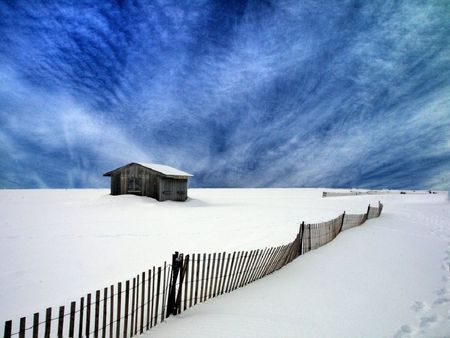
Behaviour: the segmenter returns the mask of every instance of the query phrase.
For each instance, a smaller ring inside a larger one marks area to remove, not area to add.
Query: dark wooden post
[[[300,226],[299,233],[299,249],[298,256],[302,255],[303,254],[303,250],[302,247],[303,241],[304,229],[305,225],[304,221],[303,221]]]
[[[170,282],[169,291],[167,302],[166,317],[170,317],[170,314],[176,315],[177,311],[175,302],[176,300],[176,285],[178,274],[183,263],[183,255],[176,251],[172,256],[172,277]]]
[[[339,234],[341,232],[344,224],[345,219],[345,215],[346,213],[344,210],[342,217],[341,225],[339,230]]]
[[[370,205],[369,203],[366,215],[365,220],[368,220],[370,211]]]
[[[186,255],[185,260],[183,265],[183,261],[181,262],[182,266],[180,269],[180,279],[177,293],[175,303],[175,309],[176,313],[173,314],[179,314],[181,311],[181,302],[183,285],[184,279],[186,275],[186,271],[189,259],[189,255]],[[181,253],[180,257],[183,258],[183,256]]]

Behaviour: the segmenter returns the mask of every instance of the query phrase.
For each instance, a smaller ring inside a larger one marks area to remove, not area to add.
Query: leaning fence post
[[[366,215],[366,220],[370,219],[369,218],[370,209],[370,205],[369,203]]]
[[[170,314],[176,315],[177,314],[176,303],[175,305],[176,297],[176,282],[178,277],[178,273],[182,264],[183,256],[184,255],[178,255],[180,254],[176,251],[172,256],[172,277],[169,288],[169,292],[167,302],[166,318],[170,316]]]

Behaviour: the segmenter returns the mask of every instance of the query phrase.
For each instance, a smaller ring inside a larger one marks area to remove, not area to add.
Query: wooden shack
[[[133,194],[135,195],[152,197],[160,201],[170,200],[177,201],[185,201],[187,198],[188,178],[193,175],[171,167],[159,164],[139,163],[133,162],[103,174],[103,176],[111,176],[111,195]]]

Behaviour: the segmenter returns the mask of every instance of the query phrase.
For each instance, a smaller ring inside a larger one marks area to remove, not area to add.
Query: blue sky
[[[171,165],[194,174],[191,187],[341,187],[450,189],[450,1],[440,1],[298,1],[281,0],[277,1],[42,1],[0,1],[0,188],[69,187],[107,187],[109,183],[102,173],[129,162],[151,162]]]

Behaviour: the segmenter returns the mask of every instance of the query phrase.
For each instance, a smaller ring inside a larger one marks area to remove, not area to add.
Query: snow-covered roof
[[[115,169],[104,174],[103,176],[111,176],[112,173],[123,168],[132,164],[137,164],[155,171],[160,173],[166,176],[189,177],[193,176],[193,175],[183,171],[177,169],[166,165],[149,163],[132,162],[124,166]]]
[[[188,173],[169,166],[160,164],[146,163],[136,163],[140,165],[148,168],[161,173],[168,176],[186,176],[190,177],[194,175]]]

